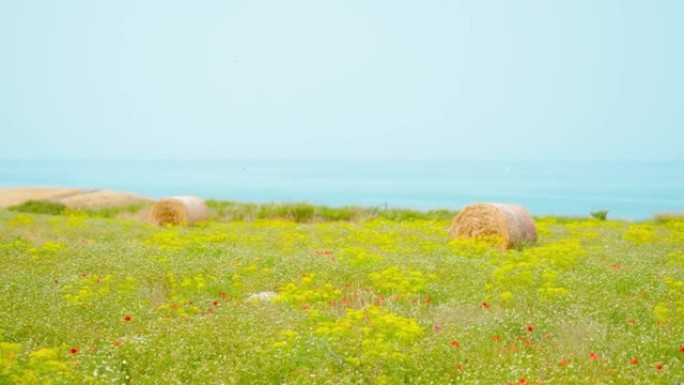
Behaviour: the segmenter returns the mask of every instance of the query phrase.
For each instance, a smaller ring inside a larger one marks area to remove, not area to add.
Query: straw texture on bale
[[[176,196],[160,200],[153,206],[151,216],[154,223],[158,225],[188,225],[198,221],[206,220],[208,216],[208,211],[204,200],[198,197],[192,196]]]
[[[508,249],[523,244],[536,242],[537,234],[534,221],[525,208],[519,205],[492,203],[477,203],[466,206],[455,218],[449,230],[450,237],[455,238],[498,237],[502,240],[501,248]]]

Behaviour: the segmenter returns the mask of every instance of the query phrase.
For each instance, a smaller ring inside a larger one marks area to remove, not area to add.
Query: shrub
[[[598,210],[590,213],[591,217],[598,220],[603,221],[607,220],[608,210]]]

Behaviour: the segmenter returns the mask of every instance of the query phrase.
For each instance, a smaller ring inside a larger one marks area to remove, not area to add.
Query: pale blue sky
[[[0,107],[1,157],[56,157],[313,158],[600,159],[629,158],[684,159],[684,0],[446,1],[320,1],[167,1],[43,1],[23,0],[0,3]]]

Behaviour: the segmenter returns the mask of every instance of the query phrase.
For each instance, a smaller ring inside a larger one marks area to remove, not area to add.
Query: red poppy
[[[493,341],[495,342],[499,342],[501,338],[498,334],[496,336],[495,334],[492,338]]]
[[[482,302],[481,307],[485,309],[488,309],[492,306],[487,302]]]
[[[123,345],[123,340],[119,339],[117,339],[114,344],[117,347],[121,347],[119,346]]]
[[[132,321],[132,316],[128,315],[126,315],[123,320],[126,322],[128,322]]]
[[[684,346],[683,346],[679,348],[679,352],[683,354],[684,354]]]
[[[559,362],[558,365],[562,367],[563,367],[567,366],[568,362],[566,358],[562,358]]]
[[[635,358],[630,359],[630,363],[633,365],[634,365],[638,364],[639,360],[638,358],[634,357]]]
[[[663,364],[659,363],[660,364],[655,365],[655,369],[658,370],[658,371],[663,369]]]
[[[59,280],[56,279],[52,282],[56,285],[59,283]]]
[[[452,340],[450,344],[451,344],[451,346],[457,349],[459,349],[461,347],[460,343],[454,340]]]
[[[211,303],[215,306],[219,306],[219,302],[216,300],[215,300]]]
[[[526,382],[526,378],[520,378],[518,382],[518,384],[523,385],[525,385],[527,381]]]
[[[527,347],[531,346],[531,340],[529,339],[525,339],[524,343]]]
[[[594,352],[591,352],[589,355],[589,359],[593,361],[597,360],[599,356]]]
[[[532,332],[534,330],[533,327],[528,325],[526,328],[527,332]]]
[[[70,350],[70,352],[72,355],[76,355],[78,353],[78,349],[76,347],[72,347]]]

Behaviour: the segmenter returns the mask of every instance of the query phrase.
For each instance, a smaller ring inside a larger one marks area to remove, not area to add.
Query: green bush
[[[607,219],[608,211],[609,210],[598,210],[590,213],[591,217],[593,217],[593,218],[601,221],[605,221]]]
[[[63,214],[67,207],[60,203],[46,201],[36,200],[30,200],[21,204],[12,206],[7,209],[13,211],[28,213],[38,214],[59,215]]]

